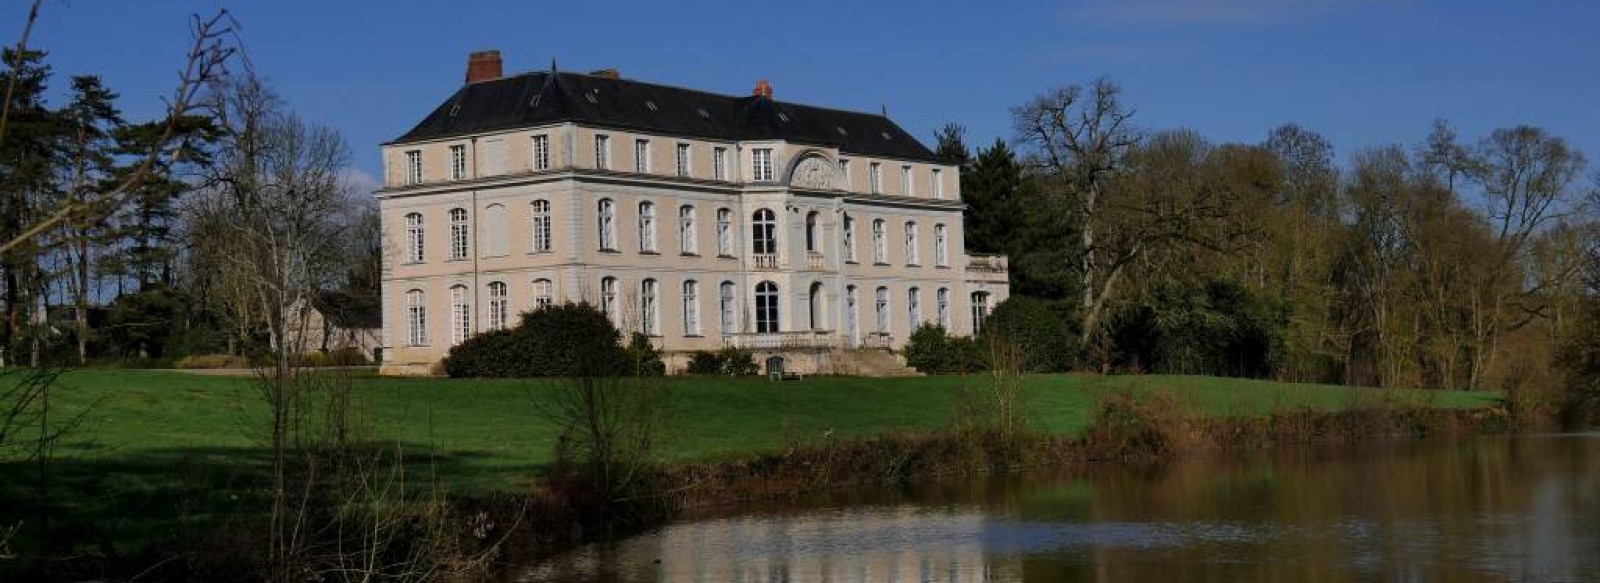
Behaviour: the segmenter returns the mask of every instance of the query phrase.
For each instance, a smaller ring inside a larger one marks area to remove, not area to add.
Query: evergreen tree
[[[965,213],[965,234],[966,246],[969,251],[983,253],[1002,253],[1008,251],[1007,240],[1014,235],[1018,224],[1018,209],[1014,208],[1014,200],[1024,181],[1022,169],[1014,154],[1003,141],[997,139],[992,147],[979,150],[976,161],[962,172],[962,196],[967,205]]]
[[[77,76],[72,79],[72,96],[68,104],[56,113],[64,132],[61,151],[67,204],[78,205],[94,199],[99,188],[108,187],[113,173],[114,154],[113,132],[124,123],[114,103],[116,94],[106,89],[97,76]],[[82,217],[63,225],[65,261],[70,270],[69,286],[74,304],[78,364],[87,364],[89,330],[88,313],[93,281],[96,250],[107,242],[107,230],[102,222]]]
[[[965,170],[970,161],[969,150],[964,142],[965,127],[956,123],[948,123],[935,132],[936,146],[935,155],[939,163],[958,167]]]
[[[17,237],[39,216],[46,201],[57,189],[55,170],[62,129],[57,115],[46,107],[44,97],[51,69],[43,63],[44,52],[6,49],[1,55],[7,68],[0,76],[0,86],[11,86],[11,101],[5,105],[8,113],[0,143],[0,240],[8,241]],[[11,364],[10,356],[25,343],[38,301],[46,283],[39,261],[40,244],[30,240],[0,255],[0,275],[3,279],[5,321],[0,344],[6,349],[5,364]],[[36,365],[40,346],[34,342],[32,351]]]

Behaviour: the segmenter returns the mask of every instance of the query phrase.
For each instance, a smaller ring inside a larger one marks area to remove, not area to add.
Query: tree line
[[[52,100],[55,80],[44,51],[6,49],[0,83],[7,87],[4,133],[0,145],[0,271],[4,322],[0,329],[0,356],[7,365],[126,363],[161,366],[185,355],[222,353],[239,355],[298,354],[311,347],[291,347],[319,291],[341,289],[360,302],[376,306],[379,283],[378,224],[375,205],[346,182],[350,150],[336,130],[301,118],[253,71],[219,71],[228,55],[226,45],[201,44],[217,68],[191,72],[180,80],[179,105],[155,120],[126,121],[119,107],[120,96],[96,75],[72,76],[60,98]]]
[[[1368,386],[1530,391],[1558,386],[1561,372],[1553,356],[1578,333],[1594,259],[1599,175],[1589,173],[1584,155],[1562,138],[1536,126],[1514,126],[1467,138],[1442,119],[1414,144],[1364,146],[1340,161],[1329,139],[1293,123],[1273,129],[1258,143],[1215,143],[1193,131],[1141,128],[1120,86],[1107,79],[1051,90],[1011,110],[1015,135],[970,153],[961,126],[950,124],[937,133],[939,157],[961,167],[968,251],[1009,254],[1013,294],[1049,302],[1074,343],[1056,356],[1065,368],[1228,375]]]

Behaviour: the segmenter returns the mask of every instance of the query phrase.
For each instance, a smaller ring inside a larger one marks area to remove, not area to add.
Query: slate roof
[[[562,122],[575,122],[642,132],[733,141],[752,140],[784,140],[795,143],[835,147],[846,153],[921,161],[936,161],[934,153],[884,115],[846,111],[784,102],[761,96],[738,97],[604,76],[562,72],[533,72],[465,85],[407,133],[390,143],[397,144]]]

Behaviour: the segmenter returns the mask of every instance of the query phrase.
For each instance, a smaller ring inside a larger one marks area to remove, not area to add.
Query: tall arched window
[[[427,346],[426,310],[425,295],[421,290],[413,289],[406,292],[406,301],[408,332],[408,346]]]
[[[648,278],[641,281],[640,288],[640,328],[643,333],[653,336],[658,336],[660,332],[659,327],[658,287],[657,280]]]
[[[469,246],[468,212],[460,207],[449,210],[451,245],[451,259],[459,260],[468,258]]]
[[[463,285],[457,285],[450,288],[452,319],[452,345],[459,344],[472,335],[472,308],[468,288]]]
[[[872,223],[873,253],[873,258],[875,263],[887,263],[887,247],[885,222],[881,219],[875,219]]]
[[[697,245],[695,229],[695,208],[689,204],[679,207],[678,216],[678,238],[681,254],[697,254]]]
[[[844,313],[846,333],[851,346],[859,345],[858,303],[857,286],[851,285],[846,288],[845,310]]]
[[[718,256],[733,256],[733,237],[732,233],[733,213],[730,209],[718,209],[716,219],[716,230],[717,250]]]
[[[685,336],[700,336],[700,325],[698,303],[698,291],[697,282],[693,280],[688,280],[683,283],[682,295],[683,307],[683,328]]]
[[[542,309],[553,305],[553,286],[550,279],[537,279],[532,282],[533,301],[535,309]]]
[[[812,211],[807,214],[805,221],[805,236],[806,250],[809,252],[821,252],[821,248],[819,218],[819,213]]]
[[[720,327],[722,335],[732,335],[737,329],[736,323],[737,305],[735,294],[736,286],[730,281],[723,281],[719,287],[719,311]]]
[[[755,289],[755,308],[756,333],[775,333],[779,331],[779,302],[778,287],[774,282],[764,281],[758,284]]]
[[[887,287],[877,287],[875,294],[875,311],[877,332],[882,333],[888,333],[890,328],[889,301],[889,292]]]
[[[845,214],[843,218],[843,235],[842,240],[843,254],[845,261],[850,262],[856,261],[854,233],[855,235],[854,220],[849,214]]]
[[[808,295],[809,321],[809,329],[814,330],[820,330],[824,329],[824,324],[825,310],[823,304],[823,285],[819,282],[814,282],[810,287]]]
[[[549,201],[541,199],[533,201],[530,207],[531,223],[532,230],[531,235],[532,239],[531,250],[535,252],[547,252],[551,250],[552,244],[553,225],[551,213],[551,207]]]
[[[907,298],[908,330],[914,330],[921,325],[921,313],[920,309],[921,305],[920,288],[916,287],[912,287],[908,289]]]
[[[488,329],[493,330],[498,330],[506,328],[509,314],[507,285],[503,282],[496,281],[488,283]]]
[[[607,251],[616,251],[615,216],[615,203],[609,199],[601,199],[598,203],[598,227],[599,249]]]
[[[937,324],[946,330],[950,330],[949,307],[949,290],[946,288],[939,288],[936,292],[936,310]]]
[[[973,292],[971,295],[971,312],[973,324],[973,330],[974,334],[980,332],[989,312],[989,292]]]
[[[918,265],[919,263],[917,224],[913,221],[909,221],[904,224],[905,234],[905,260],[907,265]]]
[[[605,277],[601,279],[600,294],[600,308],[603,314],[616,325],[617,321],[617,280],[613,277]]]
[[[407,261],[411,263],[420,263],[424,261],[424,228],[423,215],[419,213],[408,213],[405,218],[407,239],[406,243]]]
[[[946,226],[943,224],[936,224],[934,228],[935,234],[934,246],[935,258],[935,265],[941,267],[948,267],[947,234]]]
[[[638,219],[639,237],[639,251],[644,252],[653,252],[657,251],[656,242],[655,213],[655,205],[651,202],[640,202],[639,207]]]
[[[483,228],[486,232],[484,237],[485,247],[485,256],[492,257],[508,255],[509,224],[505,206],[501,204],[490,204],[484,208]]]
[[[776,240],[776,227],[775,214],[770,209],[759,209],[753,214],[752,227],[752,253],[760,255],[769,255],[777,253]]]

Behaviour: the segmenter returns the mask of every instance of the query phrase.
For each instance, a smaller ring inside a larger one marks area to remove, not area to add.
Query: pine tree
[[[1008,251],[1007,239],[1014,235],[1019,224],[1017,219],[1019,209],[1015,208],[1014,199],[1023,182],[1022,168],[1012,151],[998,138],[992,147],[979,150],[976,161],[962,173],[962,196],[967,205],[965,213],[965,234],[966,246],[969,251],[984,253],[1003,253]]]
[[[60,120],[46,105],[44,98],[51,72],[42,52],[7,50],[0,54],[8,68],[0,75],[0,86],[11,87],[4,133],[0,138],[0,240],[13,240],[42,212],[42,208],[58,189],[55,170],[62,131]],[[41,247],[37,241],[29,241],[0,254],[0,276],[3,280],[5,321],[0,339],[5,364],[11,364],[10,357],[29,340],[31,327],[36,321],[35,311],[46,283],[40,264]],[[39,344],[32,341],[32,364],[38,364]]]
[[[959,167],[964,170],[970,162],[970,153],[964,142],[966,127],[955,123],[948,123],[935,132],[936,148],[935,155],[939,163]]]
[[[97,76],[77,76],[72,79],[72,96],[70,102],[56,114],[64,132],[59,161],[64,165],[65,191],[69,204],[81,204],[95,198],[95,193],[109,184],[114,170],[114,145],[112,135],[124,123],[114,103],[118,96],[105,87]],[[85,218],[79,218],[63,225],[65,261],[71,272],[69,284],[75,308],[76,339],[79,364],[87,363],[89,330],[88,313],[93,281],[96,248],[104,245],[108,239],[108,230],[103,222]]]

